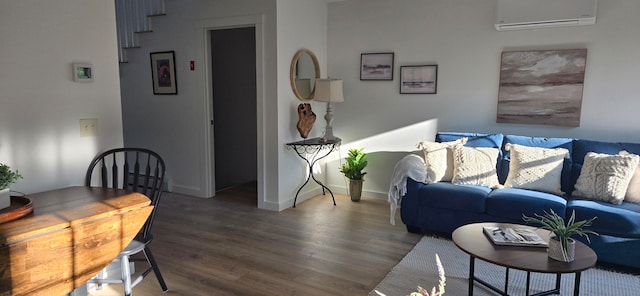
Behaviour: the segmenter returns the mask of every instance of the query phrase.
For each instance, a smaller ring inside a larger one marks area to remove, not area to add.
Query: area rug
[[[388,296],[403,296],[415,291],[418,285],[429,290],[438,284],[438,277],[435,254],[439,256],[445,271],[446,280],[445,295],[457,296],[462,295],[468,295],[468,284],[469,256],[457,248],[451,240],[425,236],[401,261],[369,295],[377,295],[376,290]],[[581,278],[580,295],[600,295],[635,296],[640,295],[640,277],[638,276],[592,268],[582,273]],[[504,287],[505,268],[490,264],[480,260],[476,260],[475,269],[476,276],[500,288]],[[553,289],[555,282],[555,275],[549,274],[532,273],[530,293],[534,294],[543,291]],[[510,295],[525,295],[526,272],[510,269],[508,290]],[[575,279],[573,274],[563,274],[561,284],[561,295],[573,295],[573,284]],[[474,295],[497,295],[494,292],[477,283],[474,288]]]

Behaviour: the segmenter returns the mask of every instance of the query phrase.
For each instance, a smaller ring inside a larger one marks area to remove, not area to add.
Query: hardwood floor
[[[333,206],[330,195],[324,196],[320,195],[282,212],[275,212],[257,209],[255,189],[237,188],[219,192],[214,199],[195,198],[168,193],[164,194],[159,207],[153,230],[155,238],[151,246],[169,289],[168,295],[367,295],[412,248],[421,239],[420,235],[408,233],[398,217],[395,226],[389,224],[389,204],[384,200],[364,198],[359,202],[351,202],[348,196],[336,195],[337,206]],[[135,296],[163,295],[153,273],[149,274],[133,291]],[[111,285],[91,295],[122,295],[122,285]]]

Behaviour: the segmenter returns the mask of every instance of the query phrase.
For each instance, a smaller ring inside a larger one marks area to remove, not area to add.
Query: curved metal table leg
[[[313,139],[285,144],[288,146],[293,148],[298,156],[306,162],[308,169],[307,175],[305,181],[298,189],[295,196],[293,207],[295,208],[298,196],[304,186],[308,184],[311,179],[316,183],[321,186],[324,195],[327,190],[331,194],[334,207],[336,204],[334,195],[331,190],[314,176],[313,172],[313,168],[316,163],[322,159],[324,159],[339,147],[341,141],[340,139],[334,140],[336,141],[324,142],[320,141],[320,138],[315,138]]]

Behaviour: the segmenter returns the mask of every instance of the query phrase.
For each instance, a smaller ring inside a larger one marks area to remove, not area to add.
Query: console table
[[[65,295],[83,284],[105,267],[127,246],[139,231],[149,216],[153,207],[145,195],[117,189],[108,189],[88,187],[70,187],[26,196],[33,203],[33,213],[12,221],[0,224],[0,295]]]
[[[305,181],[296,192],[293,207],[295,208],[298,195],[304,186],[309,183],[310,179],[312,179],[323,188],[323,194],[325,194],[325,190],[331,194],[334,206],[336,205],[334,196],[332,192],[328,187],[318,180],[317,180],[313,174],[313,166],[320,160],[328,156],[329,154],[338,149],[341,143],[341,139],[337,138],[334,140],[324,140],[318,137],[295,142],[287,143],[288,148],[293,149],[297,154],[301,158],[305,161],[308,166],[308,174]]]

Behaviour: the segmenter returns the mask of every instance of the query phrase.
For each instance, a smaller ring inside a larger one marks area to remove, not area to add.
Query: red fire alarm
[[[190,70],[193,71],[195,70],[195,61],[191,60],[193,61],[190,61]]]

